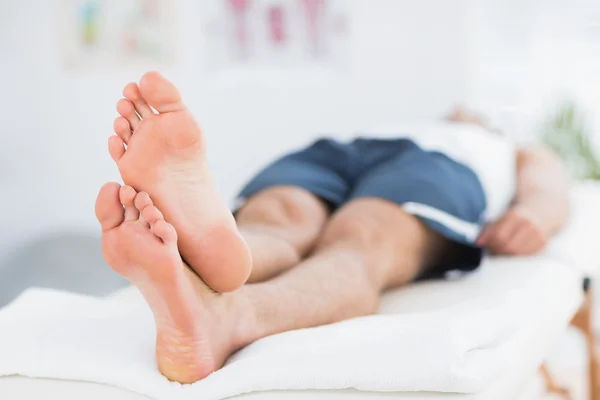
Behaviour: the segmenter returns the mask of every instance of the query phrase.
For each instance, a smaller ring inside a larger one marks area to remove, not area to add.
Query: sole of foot
[[[216,293],[206,286],[198,276],[188,269],[182,260],[177,247],[177,233],[173,226],[166,222],[162,214],[146,193],[138,193],[131,187],[112,183],[104,186],[99,193],[96,205],[96,215],[102,227],[102,249],[107,262],[113,269],[138,287],[153,312],[157,330],[156,357],[159,369],[168,379],[182,383],[191,383],[202,379],[222,366],[231,353],[238,349],[242,344],[241,336],[247,328],[243,321],[248,311],[236,306],[234,296]]]
[[[149,72],[142,77],[139,86],[136,82],[128,84],[123,91],[124,98],[117,103],[117,110],[120,115],[114,122],[115,135],[109,139],[109,151],[118,167],[124,182],[139,191],[147,192],[164,214],[166,220],[175,227],[178,234],[178,249],[185,260],[213,290],[220,292],[233,291],[245,283],[251,271],[251,256],[248,248],[238,231],[233,217],[225,202],[219,194],[206,163],[206,151],[205,140],[200,128],[183,102],[177,88],[159,73]]]

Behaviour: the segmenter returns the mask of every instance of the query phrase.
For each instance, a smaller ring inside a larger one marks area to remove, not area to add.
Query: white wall
[[[201,29],[198,24],[204,2],[184,0],[179,11],[179,57],[177,66],[163,72],[180,86],[186,100],[203,126],[209,142],[209,159],[225,196],[231,197],[242,182],[270,157],[303,143],[322,133],[348,133],[376,124],[406,119],[435,117],[466,97],[467,51],[465,16],[468,1],[422,0],[347,0],[350,8],[351,44],[346,67],[334,72],[305,71],[266,73],[243,73],[218,77],[203,74]],[[106,142],[111,132],[116,103],[124,84],[141,76],[142,70],[114,70],[89,73],[63,70],[58,52],[52,16],[56,2],[44,0],[3,1],[0,7],[0,215],[0,258],[12,247],[30,238],[53,230],[70,229],[97,230],[92,208],[97,191],[104,182],[119,178],[106,150]]]
[[[468,25],[475,34],[470,36],[471,55],[469,65],[470,70],[467,94],[468,104],[475,105],[493,115],[497,123],[518,138],[527,140],[534,137],[537,124],[563,100],[574,100],[586,112],[589,126],[596,138],[600,129],[600,117],[597,111],[600,106],[600,2],[593,0],[472,0],[468,10]]]

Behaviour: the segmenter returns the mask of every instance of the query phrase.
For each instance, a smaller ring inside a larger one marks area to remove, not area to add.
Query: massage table
[[[241,400],[264,400],[275,399],[286,400],[321,399],[325,400],[380,399],[437,399],[441,400],[464,399],[535,399],[532,394],[539,379],[538,372],[544,361],[565,333],[585,298],[582,283],[585,277],[595,278],[600,260],[600,252],[594,242],[600,221],[600,186],[587,183],[576,185],[572,190],[573,212],[568,226],[548,247],[542,254],[525,258],[487,258],[477,272],[444,280],[420,282],[386,294],[383,298],[379,313],[385,315],[403,314],[410,317],[448,309],[464,310],[467,314],[478,304],[484,302],[499,312],[498,323],[506,325],[505,331],[479,348],[475,348],[467,355],[483,365],[495,364],[495,372],[484,380],[475,380],[468,393],[448,393],[428,391],[408,392],[383,392],[363,391],[350,388],[339,390],[279,390],[255,392],[230,397]],[[53,398],[70,399],[90,399],[136,400],[150,397],[106,385],[92,383],[13,376],[0,377],[0,399],[26,399],[47,397],[50,392]],[[112,295],[112,302],[126,302],[139,295],[133,288]],[[423,346],[423,356],[427,357],[428,346]],[[510,316],[518,312],[519,318],[512,320]]]

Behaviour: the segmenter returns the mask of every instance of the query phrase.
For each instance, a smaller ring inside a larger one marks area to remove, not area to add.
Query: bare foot
[[[251,257],[248,248],[237,230],[234,219],[226,204],[220,197],[210,175],[205,158],[205,142],[201,130],[184,104],[177,89],[157,72],[144,74],[139,85],[131,83],[124,88],[124,97],[117,103],[117,110],[121,116],[115,120],[114,128],[117,135],[110,138],[109,152],[117,164],[124,182],[139,191],[147,192],[163,212],[166,220],[175,227],[179,237],[178,244],[182,256],[210,287],[219,292],[233,291],[245,283],[251,271]],[[151,106],[159,113],[153,113]]]
[[[146,193],[138,193],[132,188],[114,183],[105,185],[100,191],[96,205],[96,213],[103,230],[102,244],[105,257],[109,265],[139,288],[153,312],[157,330],[156,357],[160,371],[171,380],[183,383],[191,383],[203,378],[222,366],[230,354],[246,343],[241,338],[248,330],[248,310],[243,307],[244,303],[232,296],[217,294],[210,289],[192,272],[183,263],[177,248],[177,234],[174,228],[164,220],[162,215]]]

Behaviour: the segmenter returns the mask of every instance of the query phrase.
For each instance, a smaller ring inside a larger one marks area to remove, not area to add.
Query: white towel
[[[30,290],[0,312],[0,376],[18,374],[26,376],[88,381],[113,385],[158,399],[220,399],[247,392],[284,389],[336,389],[353,388],[369,391],[426,391],[472,393],[480,392],[496,379],[514,355],[500,350],[515,337],[555,290],[562,294],[564,287],[575,287],[577,279],[570,269],[556,263],[545,283],[515,282],[514,287],[504,293],[427,311],[366,317],[327,326],[284,333],[260,340],[234,355],[223,369],[192,385],[181,385],[170,382],[159,374],[154,361],[154,326],[151,314],[139,296],[122,299],[100,299],[46,290]],[[579,300],[576,296],[551,313],[559,313],[565,321]],[[521,265],[504,267],[515,272],[524,271]],[[471,285],[476,288],[480,283],[474,274]]]

